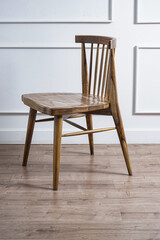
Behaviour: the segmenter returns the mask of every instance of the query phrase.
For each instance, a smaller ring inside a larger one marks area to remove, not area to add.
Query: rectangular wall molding
[[[52,0],[26,0],[28,1],[22,0],[0,0],[0,23],[108,23],[112,22],[112,0],[98,0],[98,4],[96,0],[81,0],[77,1],[73,0],[58,0],[60,1]]]
[[[134,71],[135,69],[134,85],[133,110],[133,114],[150,115],[159,115],[160,113],[160,101],[159,88],[160,70],[159,66],[160,52],[160,47],[140,47],[136,46],[135,49],[135,53],[134,60],[135,66]]]
[[[0,45],[0,49],[79,49],[81,48],[80,44],[74,44],[76,45],[71,44],[59,45],[60,44],[48,45],[49,44],[45,45],[36,45],[38,44],[34,45],[33,44],[31,45],[27,45],[18,44],[14,45]]]
[[[50,49],[55,50],[63,50],[61,49],[68,50],[79,50],[81,49],[81,45],[79,44],[66,44],[61,45],[59,44],[51,45],[45,44],[47,45],[26,45],[18,44],[16,45],[0,45],[0,49],[7,50],[13,50],[11,49],[18,50],[33,50],[33,51],[37,49],[40,50]],[[24,106],[27,109],[22,111],[16,110],[1,110],[0,108],[0,115],[28,115],[29,110],[28,108]],[[86,50],[87,49],[90,47],[86,46]],[[96,49],[95,45],[94,48],[95,49]],[[101,46],[100,49],[102,48]],[[40,114],[42,113],[37,113]],[[80,69],[80,66],[79,67]]]
[[[160,24],[160,16],[159,12],[160,8],[160,1],[158,0],[135,0],[135,23],[140,24]]]
[[[73,49],[78,50],[82,49],[80,44],[68,44],[62,45],[58,44],[52,45],[26,45],[18,44],[16,45],[0,45],[0,49],[7,50],[13,50],[11,49],[17,50],[15,49],[20,50],[22,49],[27,50],[33,50],[33,51],[38,49],[39,50],[45,50],[49,49],[56,50],[60,50],[64,49],[69,50]],[[26,107],[26,110],[21,111],[14,109],[16,110],[0,110],[0,115],[28,115],[29,110]],[[40,114],[42,113],[37,113]]]

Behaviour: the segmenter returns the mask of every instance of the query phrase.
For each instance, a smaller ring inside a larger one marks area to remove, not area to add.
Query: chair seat
[[[80,93],[36,93],[32,94],[26,94],[22,95],[22,100],[24,104],[36,110],[45,114],[57,116],[55,115],[63,115],[75,113],[80,113],[84,112],[100,110],[101,109],[105,109],[109,107],[109,103],[105,100],[105,101],[99,98],[91,96],[86,96]]]

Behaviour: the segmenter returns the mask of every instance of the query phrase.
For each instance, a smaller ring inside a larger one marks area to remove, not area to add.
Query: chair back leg
[[[61,145],[62,128],[62,124],[63,120],[62,116],[55,116],[54,121],[54,138],[53,155],[53,190],[58,190],[59,174],[60,161]]]
[[[86,118],[87,128],[88,130],[92,130],[93,129],[92,116],[91,114],[86,114]],[[89,133],[91,134],[88,134],[89,143],[90,149],[90,154],[93,155],[94,153],[94,148],[93,137],[93,133]]]
[[[117,91],[116,80],[115,67],[114,54],[114,50],[112,50],[112,63],[111,67],[112,71],[112,78],[110,84],[110,107],[112,116],[114,120],[119,138],[123,153],[128,171],[129,175],[132,175],[132,171],[129,157],[127,144],[126,141],[125,134],[123,126],[123,124],[119,107],[118,100]]]
[[[116,128],[120,142],[123,153],[125,160],[128,172],[128,173],[131,177],[132,173],[132,172],[129,156],[128,149],[126,141],[125,134],[123,126],[123,124],[119,108],[118,104],[116,107],[116,111],[113,111],[112,115],[116,126]]]
[[[30,109],[28,121],[28,123],[26,137],[24,149],[23,159],[22,166],[26,166],[27,164],[30,148],[32,138],[35,122],[37,111],[31,108]]]

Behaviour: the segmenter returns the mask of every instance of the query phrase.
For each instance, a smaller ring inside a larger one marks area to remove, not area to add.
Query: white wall
[[[160,97],[159,93],[160,83],[160,69],[159,65],[160,59],[160,19],[156,9],[159,5],[159,0],[113,0],[111,13],[110,0],[99,0],[97,5],[97,0],[77,0],[75,5],[75,0],[31,0],[26,1],[22,0],[1,0],[0,3],[0,143],[24,143],[27,121],[27,117],[28,108],[23,105],[21,101],[21,94],[32,92],[63,91],[70,92],[68,91],[78,92],[81,87],[80,70],[80,45],[74,43],[74,36],[77,34],[88,34],[112,36],[117,37],[116,63],[119,98],[120,106],[125,128],[127,139],[129,143],[160,143]],[[33,143],[51,143],[53,138],[53,123],[40,123],[36,125]],[[114,131],[94,135],[95,143],[118,143],[118,138]],[[102,117],[94,116],[94,127],[112,126],[114,121],[109,117]],[[87,136],[65,138],[62,143],[87,143]],[[62,131],[66,132],[75,130],[65,123]],[[81,123],[85,123],[84,119],[76,120]]]

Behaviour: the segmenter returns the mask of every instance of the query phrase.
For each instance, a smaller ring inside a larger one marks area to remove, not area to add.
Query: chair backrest
[[[77,43],[81,43],[82,47],[82,90],[83,94],[87,95],[91,95],[106,99],[108,99],[109,87],[111,76],[111,55],[112,57],[111,51],[115,51],[116,43],[116,39],[111,37],[97,36],[78,35],[74,38]]]

